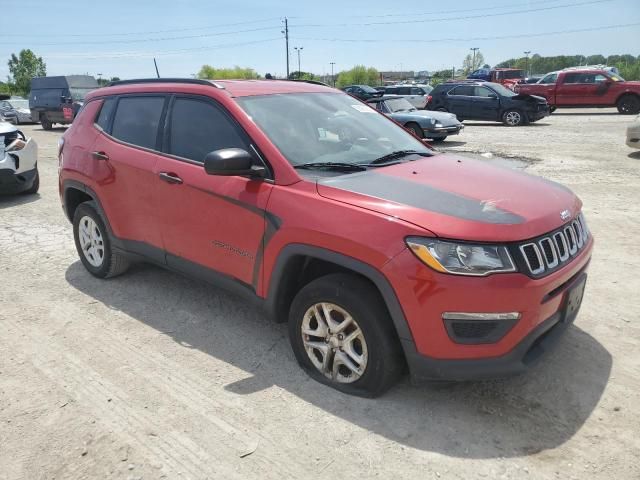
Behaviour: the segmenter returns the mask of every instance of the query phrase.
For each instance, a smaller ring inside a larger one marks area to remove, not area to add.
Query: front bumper
[[[464,125],[457,126],[436,127],[430,128],[424,128],[424,133],[427,138],[443,138],[452,135],[456,135],[460,133],[464,129]]]
[[[544,108],[538,108],[536,111],[528,112],[527,116],[530,122],[531,121],[536,121],[550,115],[550,110],[549,106],[545,106]]]
[[[13,170],[9,169],[0,169],[0,194],[15,194],[23,192],[32,187],[37,174],[37,168],[34,169],[17,173]]]
[[[416,380],[469,380],[504,377],[524,371],[548,349],[573,320],[577,311],[568,313],[568,305],[576,286],[585,279],[593,243],[591,237],[588,245],[565,267],[540,279],[533,279],[519,273],[499,274],[482,277],[465,277],[438,273],[423,265],[411,252],[405,251],[385,266],[384,273],[391,282],[402,307],[412,338],[400,338],[412,378]],[[451,312],[519,312],[522,316],[503,336],[490,342],[463,343],[451,336],[441,314]]]

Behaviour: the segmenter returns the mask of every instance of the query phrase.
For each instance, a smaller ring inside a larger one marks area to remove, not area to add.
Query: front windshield
[[[388,99],[385,101],[386,105],[390,110],[392,112],[399,112],[406,111],[415,110],[415,108],[409,101],[404,98],[399,98],[395,99]]]
[[[28,100],[15,100],[11,99],[13,100],[9,100],[9,102],[15,110],[16,109],[28,109],[29,107]]]
[[[94,89],[88,88],[83,88],[71,87],[70,90],[71,97],[73,101],[82,102],[85,98],[88,93]]]
[[[366,85],[361,85],[360,88],[366,93],[378,93],[378,90],[370,86]]]
[[[367,164],[387,154],[402,150],[414,150],[424,155],[430,155],[434,152],[405,130],[370,107],[354,100],[350,95],[331,93],[292,93],[242,97],[237,99],[238,103],[276,146],[293,166],[321,162],[360,164]]]
[[[491,87],[498,95],[506,97],[512,97],[517,95],[516,93],[500,84],[492,83],[490,85]]]

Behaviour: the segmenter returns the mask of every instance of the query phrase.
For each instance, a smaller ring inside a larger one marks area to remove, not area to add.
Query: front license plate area
[[[572,323],[575,319],[581,306],[587,279],[586,275],[583,275],[576,283],[576,284],[569,289],[565,295],[564,309],[563,316],[563,321],[566,323]]]

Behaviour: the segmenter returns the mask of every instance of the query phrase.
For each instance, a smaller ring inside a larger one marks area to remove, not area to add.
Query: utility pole
[[[304,47],[295,47],[293,48],[297,51],[298,63],[298,79],[300,78],[301,72],[301,67],[300,54]]]
[[[280,31],[285,35],[286,58],[286,73],[287,77],[285,78],[289,79],[290,72],[289,61],[290,60],[289,53],[289,37],[288,24],[288,20],[285,16],[284,21],[284,30]]]
[[[473,47],[469,49],[473,51],[473,56],[472,60],[471,71],[475,70],[476,68],[475,62],[476,60],[476,51],[480,50],[479,49],[478,47]]]
[[[525,71],[525,75],[528,77],[530,75],[529,68],[529,54],[532,52],[530,51],[526,51],[522,52],[524,53],[526,57],[525,60],[525,67],[526,65]]]
[[[331,72],[332,84],[335,89],[335,83],[334,68],[335,62],[330,62],[331,68]]]

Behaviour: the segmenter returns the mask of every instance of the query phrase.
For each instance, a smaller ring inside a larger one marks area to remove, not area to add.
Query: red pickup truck
[[[535,84],[518,84],[514,90],[519,93],[535,95],[546,98],[552,109],[564,107],[616,107],[621,114],[640,114],[640,81],[626,81],[617,74],[601,69],[570,69],[549,73]]]

